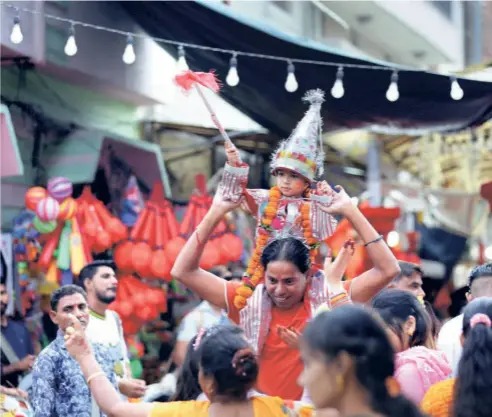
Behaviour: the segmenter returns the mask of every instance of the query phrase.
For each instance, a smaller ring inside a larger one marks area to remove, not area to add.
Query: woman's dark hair
[[[420,346],[425,346],[429,332],[429,319],[424,308],[413,294],[403,290],[393,289],[387,289],[382,291],[373,298],[372,305],[382,319],[399,337],[403,344],[403,338],[409,336],[404,334],[403,327],[410,316],[414,316],[416,323],[415,333],[410,337],[409,343],[409,347]]]
[[[202,391],[198,381],[199,366],[201,355],[201,349],[205,341],[209,336],[220,337],[224,334],[238,335],[242,338],[243,331],[239,326],[226,325],[212,327],[205,331],[201,337],[200,344],[195,347],[198,335],[194,336],[189,342],[184,360],[179,372],[176,384],[176,390],[170,401],[185,401],[196,400]]]
[[[419,417],[423,416],[415,405],[401,395],[391,396],[387,390],[386,380],[394,375],[394,352],[383,328],[375,317],[365,307],[354,305],[346,305],[329,312],[321,313],[308,325],[304,333],[303,338],[310,350],[322,354],[327,361],[332,361],[340,352],[345,352],[351,356],[355,367],[355,375],[359,383],[367,392],[370,404],[374,411],[388,417]]]
[[[170,401],[185,401],[196,400],[199,395],[200,395],[201,391],[198,380],[198,367],[200,356],[200,350],[194,347],[197,337],[195,335],[189,342],[183,363],[179,371],[176,383],[176,390]]]
[[[288,237],[272,241],[264,249],[261,258],[261,263],[265,270],[270,262],[279,261],[288,261],[294,264],[298,268],[301,273],[305,274],[310,269],[310,253],[309,248],[300,240],[292,237]]]
[[[484,297],[471,301],[464,310],[463,323],[463,335],[465,339],[462,355],[458,367],[458,372],[454,394],[454,410],[453,417],[487,417],[492,416],[492,373],[492,330],[489,325],[492,318],[492,298]],[[485,323],[481,321],[475,322],[479,314],[483,314]]]
[[[436,349],[436,341],[442,326],[440,321],[437,316],[434,309],[431,304],[427,301],[425,301],[423,306],[426,313],[426,317],[428,324],[428,336],[431,340],[431,346],[426,346],[430,348]]]
[[[236,326],[230,325],[222,325],[208,330],[205,339],[201,342],[200,349],[201,356],[200,365],[204,376],[213,377],[216,385],[216,395],[224,396],[237,399],[246,398],[247,393],[253,386],[256,380],[258,373],[258,364],[255,356],[250,346],[243,336],[243,331]]]

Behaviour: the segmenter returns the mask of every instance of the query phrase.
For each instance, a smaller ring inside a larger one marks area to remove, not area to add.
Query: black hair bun
[[[237,376],[244,381],[254,380],[258,373],[258,365],[257,361],[256,356],[251,348],[244,348],[246,349],[241,349],[236,352],[232,360],[232,366],[234,369]]]

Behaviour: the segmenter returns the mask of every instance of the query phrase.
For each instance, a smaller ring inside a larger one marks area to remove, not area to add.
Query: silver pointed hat
[[[272,156],[271,169],[272,173],[281,168],[287,169],[296,172],[311,181],[323,174],[324,155],[322,137],[322,130],[321,107],[324,100],[324,92],[319,89],[308,91],[302,100],[310,103],[309,109],[293,131],[288,139],[284,140]]]

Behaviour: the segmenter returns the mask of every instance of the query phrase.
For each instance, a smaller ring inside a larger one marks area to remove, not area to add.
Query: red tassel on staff
[[[217,93],[220,89],[220,83],[213,71],[207,73],[201,72],[194,72],[189,70],[175,76],[175,83],[186,91],[190,91],[195,85],[197,83]]]
[[[175,76],[175,80],[176,84],[183,88],[184,91],[189,92],[191,88],[195,87],[211,116],[213,122],[219,131],[224,140],[227,147],[234,148],[236,147],[232,142],[223,126],[216,115],[214,110],[204,94],[200,86],[208,88],[217,93],[220,89],[220,84],[216,76],[213,71],[206,73],[199,73],[188,70],[181,74]],[[240,157],[238,157],[238,163],[242,164]]]

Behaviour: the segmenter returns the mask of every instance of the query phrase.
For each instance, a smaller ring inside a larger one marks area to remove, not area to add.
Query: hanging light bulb
[[[452,99],[457,101],[462,99],[464,95],[463,89],[461,87],[458,82],[456,77],[452,75],[451,80],[451,84],[450,95]]]
[[[128,34],[127,39],[127,43],[122,58],[124,63],[128,65],[130,65],[134,63],[136,59],[136,56],[134,51],[133,40],[133,36],[130,34]]]
[[[285,89],[289,92],[291,93],[295,92],[298,88],[298,83],[295,76],[295,68],[292,62],[289,61],[287,69],[288,74],[286,80],[285,85]]]
[[[74,25],[72,22],[69,31],[69,35],[67,41],[65,45],[64,51],[67,56],[75,56],[78,50],[76,43],[75,36],[75,32]]]
[[[14,18],[14,22],[10,36],[10,39],[12,43],[16,44],[20,44],[23,40],[23,35],[20,24],[20,19],[18,15]]]
[[[237,69],[237,58],[235,53],[231,58],[230,63],[230,68],[228,74],[226,78],[226,82],[229,86],[234,87],[238,85],[240,80]]]
[[[343,75],[344,77],[343,67],[339,66],[337,71],[336,78],[336,79],[333,86],[331,90],[331,94],[334,98],[338,99],[343,97],[344,96]]]
[[[396,102],[399,98],[398,81],[398,73],[394,70],[391,76],[391,80],[390,84],[386,93],[386,97],[388,101],[392,102]]]
[[[179,44],[178,51],[177,71],[180,72],[188,71],[189,69],[186,59],[184,47],[180,45]]]

